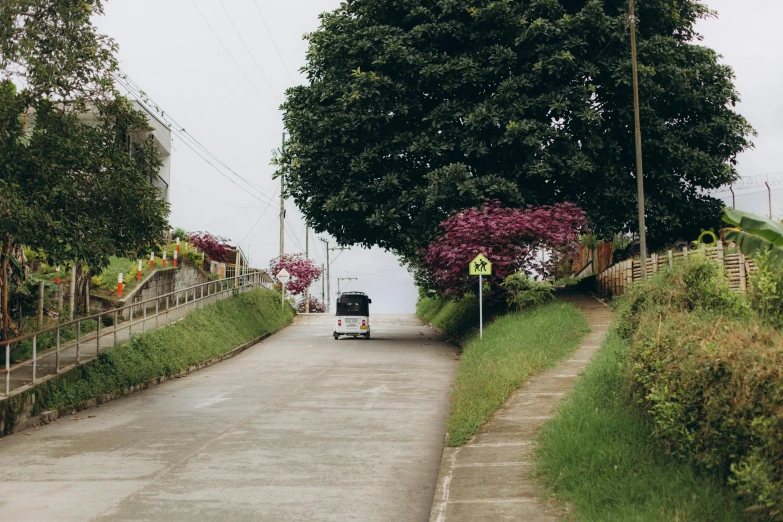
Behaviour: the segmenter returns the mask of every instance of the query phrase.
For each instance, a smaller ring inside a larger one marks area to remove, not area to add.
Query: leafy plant
[[[754,261],[758,269],[749,276],[749,290],[748,295],[752,305],[762,320],[775,327],[783,330],[783,272],[780,265],[773,260],[772,250],[768,249],[755,254]]]
[[[508,277],[501,285],[507,291],[507,301],[509,308],[514,308],[519,311],[540,306],[554,299],[554,288],[550,283],[535,280],[524,274],[518,273]]]
[[[184,241],[188,241],[190,236],[189,232],[185,231],[182,227],[178,227],[173,231],[172,236],[174,238],[179,238],[181,242]]]
[[[297,254],[287,254],[281,257],[274,258],[270,263],[270,273],[277,284],[281,284],[277,279],[277,274],[284,268],[288,271],[291,277],[290,281],[286,285],[286,291],[292,295],[299,295],[303,294],[309,286],[321,276],[321,269],[317,266],[309,259],[305,258],[303,253]]]
[[[503,280],[517,272],[546,274],[562,258],[574,253],[578,246],[579,235],[587,226],[584,212],[573,204],[562,204],[551,207],[509,208],[496,200],[486,202],[482,208],[471,208],[455,213],[442,224],[443,233],[422,253],[425,268],[430,272],[434,285],[445,296],[461,296],[472,289],[473,282],[468,273],[469,262],[479,253],[486,255],[493,264],[493,275],[491,280]],[[542,260],[539,253],[543,249],[553,253],[548,260]],[[490,290],[497,293],[500,289],[497,285]]]
[[[319,300],[314,296],[311,295],[309,301],[309,313],[326,313],[327,309],[326,305]],[[297,305],[297,313],[306,313],[305,299],[304,298],[299,301]]]
[[[210,259],[219,262],[225,262],[227,259],[228,251],[226,247],[226,243],[224,239],[205,232],[200,233],[196,233],[189,236],[188,242],[196,247],[206,254]]]
[[[732,228],[724,229],[723,233],[726,241],[736,242],[741,252],[747,255],[754,256],[769,250],[768,261],[779,266],[783,266],[783,223],[769,219],[765,217],[733,209],[725,208],[723,220],[728,223],[739,228]]]

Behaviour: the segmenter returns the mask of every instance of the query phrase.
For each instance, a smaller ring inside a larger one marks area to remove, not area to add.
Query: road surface
[[[299,316],[292,326],[236,357],[188,376],[78,414],[76,420],[65,418],[41,429],[0,439],[0,520],[232,520],[351,520],[428,521],[440,463],[449,392],[457,367],[457,350],[412,316],[373,316],[373,339],[331,339],[331,317]]]

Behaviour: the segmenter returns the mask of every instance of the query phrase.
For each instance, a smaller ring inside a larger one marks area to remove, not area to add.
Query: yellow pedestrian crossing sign
[[[473,276],[486,276],[492,274],[492,264],[483,254],[479,254],[476,258],[471,261],[469,267],[469,274]]]

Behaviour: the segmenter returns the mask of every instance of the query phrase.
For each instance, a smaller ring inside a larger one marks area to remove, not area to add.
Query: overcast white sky
[[[271,152],[280,146],[283,128],[279,106],[286,88],[305,81],[298,71],[304,64],[307,47],[301,36],[318,28],[318,13],[337,8],[340,0],[222,0],[148,0],[109,0],[104,17],[95,20],[101,30],[119,42],[121,68],[210,151],[239,174],[255,182],[267,196],[254,193],[269,206],[230,183],[177,139],[174,144],[171,191],[171,224],[190,230],[207,230],[241,244],[254,266],[263,268],[279,253],[278,182],[272,181]],[[759,131],[755,150],[745,153],[739,162],[742,176],[754,176],[783,171],[783,98],[779,95],[783,81],[783,33],[776,27],[783,15],[782,0],[710,0],[707,5],[720,12],[720,19],[702,22],[699,28],[705,37],[704,44],[716,49],[735,70],[743,101],[740,110]],[[417,293],[411,278],[390,253],[355,248],[341,254],[332,265],[332,293],[337,291],[337,277],[356,277],[360,279],[347,288],[365,291],[372,296],[374,312],[413,312]],[[286,252],[304,252],[304,226],[300,215],[289,201]],[[737,200],[745,209],[766,212],[766,194],[754,194]],[[326,262],[322,244],[311,235],[310,254],[319,263]],[[783,214],[783,191],[778,190],[774,207],[775,214]]]

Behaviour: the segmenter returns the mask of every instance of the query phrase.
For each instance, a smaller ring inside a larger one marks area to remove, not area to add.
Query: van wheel
[[[370,334],[369,331],[366,335],[365,333],[365,337],[368,341],[370,338]]]
[[[339,339],[339,335],[335,333],[336,334],[333,334],[334,339],[337,340]]]

